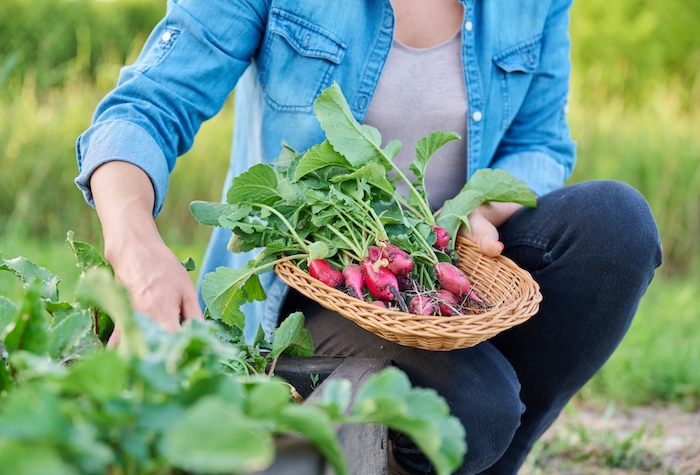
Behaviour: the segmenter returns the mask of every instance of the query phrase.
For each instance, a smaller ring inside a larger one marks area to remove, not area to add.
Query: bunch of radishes
[[[492,201],[516,202],[535,207],[535,196],[526,184],[504,170],[481,169],[475,171],[459,193],[436,210],[430,205],[425,180],[428,165],[435,152],[448,142],[460,139],[457,133],[436,131],[416,141],[414,160],[405,171],[392,160],[402,147],[398,140],[389,141],[382,149],[383,138],[377,129],[357,121],[338,85],[334,84],[322,92],[314,102],[314,111],[327,139],[300,153],[284,143],[280,156],[271,163],[254,165],[233,179],[226,195],[226,203],[193,202],[190,209],[200,223],[229,228],[233,232],[228,247],[232,252],[245,252],[260,249],[259,253],[242,268],[233,271],[223,268],[204,278],[201,289],[218,304],[209,307],[214,315],[224,321],[242,319],[241,304],[267,297],[257,276],[289,260],[331,287],[345,290],[354,297],[377,304],[423,315],[433,314],[448,315],[479,313],[488,305],[472,291],[468,278],[455,266],[455,241],[460,228],[469,229],[468,215],[481,204]],[[397,182],[404,184],[405,194],[397,192]]]
[[[409,254],[394,244],[384,241],[368,247],[366,256],[359,262],[349,262],[340,270],[325,259],[314,259],[309,262],[308,269],[311,276],[329,286],[343,291],[349,295],[364,301],[368,300],[373,304],[387,308],[398,306],[402,311],[418,315],[463,315],[485,307],[485,303],[472,289],[468,277],[456,266],[449,262],[439,262],[434,265],[433,269],[439,288],[429,289],[421,285],[411,274],[414,267],[413,260]],[[436,225],[433,229],[437,237],[434,247],[444,252],[449,241],[449,234],[442,228]]]

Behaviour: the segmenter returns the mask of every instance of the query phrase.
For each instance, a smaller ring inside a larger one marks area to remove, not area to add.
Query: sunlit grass
[[[700,241],[694,237],[700,235],[700,214],[697,210],[697,204],[700,200],[700,135],[696,132],[700,119],[700,107],[690,108],[679,100],[680,95],[661,87],[648,100],[643,108],[631,108],[622,101],[588,96],[573,96],[569,117],[573,135],[578,144],[578,162],[571,182],[593,179],[615,179],[631,184],[645,196],[657,221],[663,243],[665,262],[661,270],[664,275],[687,275],[700,266]]]
[[[698,306],[697,279],[677,280],[659,279],[653,282],[643,299],[630,329],[620,346],[608,362],[581,393],[581,397],[603,398],[622,402],[631,405],[645,404],[654,401],[680,403],[692,411],[700,404],[700,325]]]

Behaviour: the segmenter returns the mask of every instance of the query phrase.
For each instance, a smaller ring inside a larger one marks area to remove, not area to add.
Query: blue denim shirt
[[[390,0],[358,0],[335,2],[312,0],[169,0],[166,17],[153,30],[136,62],[122,70],[117,87],[99,103],[91,127],[77,139],[77,155],[80,172],[76,182],[92,205],[89,181],[91,173],[105,161],[118,160],[135,163],[151,177],[156,197],[154,216],[160,212],[175,161],[190,148],[202,122],[216,115],[235,86],[235,124],[231,160],[226,182],[256,163],[271,161],[279,155],[283,139],[300,152],[325,139],[313,111],[313,101],[320,92],[335,81],[340,85],[357,120],[362,122],[391,47],[395,20]],[[540,196],[563,185],[575,163],[575,148],[565,119],[570,69],[568,23],[571,0],[461,0],[465,7],[462,28],[462,56],[468,101],[467,180],[478,168],[504,168],[523,180]],[[244,306],[248,332],[252,332],[260,321],[268,332],[276,326],[279,310],[289,288],[271,272],[261,275],[268,299]],[[251,254],[233,254],[226,249],[231,232],[216,227],[201,267],[203,275],[219,266],[240,267],[250,260]]]

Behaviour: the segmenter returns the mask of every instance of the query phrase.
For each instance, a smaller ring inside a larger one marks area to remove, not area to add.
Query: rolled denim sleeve
[[[571,174],[575,163],[575,143],[572,139],[566,117],[567,102],[571,67],[570,54],[570,41],[568,32],[570,0],[554,0],[552,4],[543,33],[539,67],[535,73],[523,103],[500,143],[492,160],[491,167],[505,169],[526,182],[531,189],[540,196],[555,189],[562,187]]]
[[[135,164],[145,171],[152,181],[156,195],[153,216],[161,210],[168,184],[169,176],[175,165],[177,158],[189,150],[202,123],[220,110],[250,62],[262,39],[266,15],[264,2],[253,0],[208,0],[204,2],[193,0],[169,0],[166,15],[153,30],[135,63],[122,69],[117,86],[98,105],[90,128],[77,139],[76,151],[80,173],[75,181],[89,203],[93,204],[89,182],[92,172],[104,162],[119,160]]]

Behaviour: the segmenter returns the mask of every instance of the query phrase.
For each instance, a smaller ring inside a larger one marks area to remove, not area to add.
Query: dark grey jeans
[[[466,430],[468,450],[458,474],[516,474],[535,442],[554,421],[568,401],[602,366],[619,344],[630,325],[640,300],[662,259],[660,240],[655,222],[645,199],[630,186],[615,181],[594,181],[564,187],[539,198],[537,209],[521,209],[498,231],[505,246],[504,254],[529,271],[541,287],[543,298],[539,313],[526,322],[472,348],[447,352],[432,352],[398,345],[380,338],[342,317],[291,292],[282,314],[303,310],[318,354],[328,355],[378,357],[390,359],[409,376],[414,386],[433,388],[447,400],[453,414],[461,420]],[[405,437],[393,433],[396,459],[414,473],[431,473],[430,466]]]

